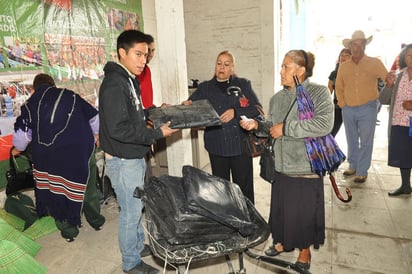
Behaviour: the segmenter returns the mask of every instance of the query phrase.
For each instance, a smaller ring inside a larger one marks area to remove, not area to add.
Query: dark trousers
[[[83,209],[84,214],[87,221],[92,227],[96,229],[103,225],[105,221],[105,217],[100,214],[100,208],[99,193],[97,187],[97,170],[95,154],[93,153],[89,163],[90,174],[84,198]]]
[[[228,157],[224,157],[213,155],[209,153],[209,156],[213,175],[223,178],[229,181],[232,175],[232,181],[238,185],[242,191],[245,196],[254,204],[254,196],[253,173],[253,162],[252,157],[244,155]]]
[[[333,128],[331,132],[331,135],[335,138],[342,124],[342,112],[341,108],[339,108],[336,104],[335,106],[334,119],[334,123]]]

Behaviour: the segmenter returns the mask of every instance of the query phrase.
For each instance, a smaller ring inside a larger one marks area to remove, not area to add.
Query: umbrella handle
[[[350,190],[347,186],[345,190],[347,194],[347,199],[344,198],[340,192],[335,180],[334,176],[330,173],[329,176],[330,181],[332,185],[334,191],[338,199],[345,203],[347,203],[351,201],[352,199],[352,195]]]

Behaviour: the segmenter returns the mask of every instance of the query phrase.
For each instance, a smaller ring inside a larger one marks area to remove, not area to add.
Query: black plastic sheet
[[[158,177],[151,177],[150,181],[146,182],[143,189],[135,190],[135,196],[141,198],[145,205],[146,222],[148,228],[151,247],[154,254],[160,258],[167,257],[169,262],[182,263],[190,258],[194,260],[218,256],[232,252],[237,252],[256,245],[266,240],[269,235],[269,229],[267,224],[248,199],[242,193],[239,187],[231,182],[212,175],[190,166],[183,166],[183,177],[177,177],[166,175]]]
[[[171,121],[170,128],[182,129],[187,128],[206,127],[213,126],[217,126],[221,125],[220,117],[215,110],[208,100],[199,100],[194,102],[190,105],[175,105],[162,108],[161,107],[149,109],[149,119],[153,122],[154,128],[157,128],[169,121]]]
[[[151,177],[150,183],[145,185],[145,196],[143,200],[145,204],[146,214],[149,215],[148,222],[152,227],[152,234],[156,240],[169,249],[174,250],[174,246],[186,245],[196,243],[206,243],[227,238],[229,233],[235,233],[233,229],[220,225],[206,217],[193,212],[186,206],[186,196],[183,189],[182,178],[165,175],[158,177]]]

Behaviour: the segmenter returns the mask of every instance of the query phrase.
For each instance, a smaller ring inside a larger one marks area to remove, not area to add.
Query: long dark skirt
[[[271,201],[271,205],[269,221],[273,240],[273,243],[282,243],[285,249],[301,248],[306,248],[312,245],[317,250],[320,245],[324,243],[325,235],[325,218],[324,199],[323,178],[304,178],[290,177],[279,173],[276,182],[272,184]]]
[[[401,126],[391,126],[391,132],[388,147],[388,165],[393,167],[404,168],[412,168],[412,137],[409,137],[409,127]]]

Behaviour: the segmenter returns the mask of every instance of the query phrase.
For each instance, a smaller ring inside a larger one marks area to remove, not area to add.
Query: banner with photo
[[[11,145],[10,139],[4,132],[9,132],[7,119],[18,116],[21,104],[29,97],[34,76],[38,73],[43,72],[51,74],[56,82],[57,86],[73,90],[91,103],[96,104],[97,94],[103,75],[103,67],[108,60],[117,60],[116,39],[121,32],[127,29],[143,30],[141,0],[0,0],[0,127],[4,133],[0,132],[0,162],[8,157],[8,150]],[[13,117],[7,117],[11,113],[6,108],[4,98],[10,96],[13,100]],[[0,173],[0,188],[5,185],[3,167]]]
[[[3,84],[2,89],[7,89],[8,83],[21,84],[29,84],[35,73],[42,72],[50,73],[59,85],[63,85],[85,96],[95,93],[103,73],[102,69],[107,60],[116,59],[116,39],[119,33],[126,29],[143,29],[141,1],[130,0],[0,0],[0,83]]]

